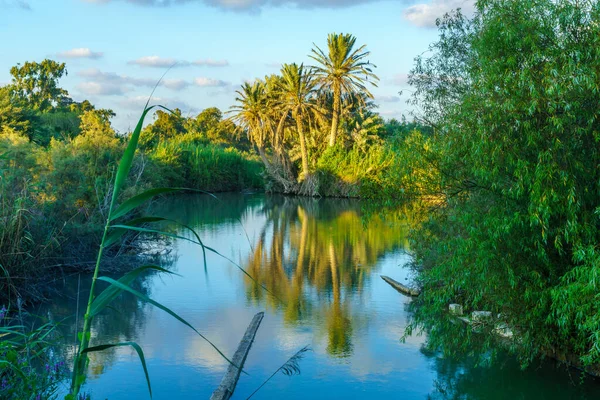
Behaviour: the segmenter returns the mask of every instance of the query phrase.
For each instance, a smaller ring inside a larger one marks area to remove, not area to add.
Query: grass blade
[[[130,198],[124,202],[115,210],[111,216],[110,221],[117,219],[125,215],[130,211],[138,207],[151,199],[156,196],[163,194],[177,192],[183,190],[178,188],[154,188],[156,189],[151,189]]]
[[[256,393],[265,385],[280,371],[287,376],[299,375],[300,373],[299,363],[304,356],[306,352],[311,350],[308,345],[301,349],[297,352],[291,357],[282,365],[253,392],[248,396],[246,400],[250,399]]]
[[[23,380],[24,383],[25,381],[26,383],[27,379],[23,372],[16,366],[12,363],[6,360],[0,360],[0,366],[3,365],[7,366],[20,376]]]
[[[114,244],[118,242],[126,232],[126,230],[113,227],[109,227],[112,229],[108,234],[103,246],[105,248],[107,248]],[[134,219],[126,222],[122,225],[133,226],[137,226],[146,223],[156,222],[164,220],[164,218],[154,217],[142,217],[140,218]]]
[[[145,118],[150,111],[157,106],[146,106],[133,132],[132,133],[126,149],[120,161],[115,180],[114,185],[110,208],[110,212],[113,210],[121,188],[125,181],[130,171],[136,149],[137,149],[139,139]],[[109,215],[109,220],[111,219],[111,215]]]
[[[101,292],[94,300],[90,309],[90,316],[95,316],[110,304],[118,295],[122,293],[122,290],[115,286],[111,285]],[[176,275],[176,274],[158,266],[152,265],[148,265],[146,266],[139,267],[122,276],[118,281],[125,285],[130,285],[134,280],[138,278],[140,274],[148,270],[152,270]]]
[[[133,347],[136,351],[141,362],[144,372],[148,387],[150,398],[152,398],[152,393],[151,384],[148,372],[144,354],[142,349],[137,343],[133,342],[121,342],[123,343],[101,345],[97,346],[89,347],[83,350],[83,353],[102,351],[111,348],[117,347],[128,346]]]

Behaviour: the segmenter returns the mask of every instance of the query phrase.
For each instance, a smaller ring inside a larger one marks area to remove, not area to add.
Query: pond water
[[[245,399],[290,357],[307,344],[311,349],[299,363],[301,374],[296,376],[275,375],[253,398],[318,399],[344,398],[459,399],[571,399],[600,398],[600,382],[588,378],[580,385],[581,375],[546,362],[522,372],[511,357],[490,367],[477,367],[467,360],[453,360],[421,350],[427,337],[417,335],[400,342],[409,316],[405,308],[410,299],[401,295],[379,278],[388,275],[401,282],[409,278],[406,234],[410,218],[396,212],[364,218],[358,201],[334,199],[307,199],[258,195],[223,194],[218,202],[206,196],[184,196],[172,198],[159,205],[153,213],[183,222],[196,229],[204,243],[240,264],[255,280],[249,279],[230,262],[210,253],[204,267],[201,248],[184,240],[176,240],[171,244],[172,252],[164,258],[164,265],[181,276],[147,275],[137,288],[177,312],[228,355],[232,355],[252,318],[259,311],[266,312],[245,365],[248,375],[242,375],[233,398]],[[101,338],[96,344],[134,340],[144,348],[155,399],[208,399],[219,383],[228,363],[199,336],[164,312],[123,294],[114,304],[114,308],[95,320],[91,336]],[[85,389],[95,399],[149,399],[142,368],[135,352],[126,347],[92,354],[89,377]],[[77,307],[77,279],[68,279],[61,295],[37,311],[57,320],[73,314]],[[74,350],[75,322],[71,317],[60,328],[65,337],[61,351],[70,360]],[[81,286],[89,286],[89,278],[82,277]],[[88,297],[83,290],[80,296],[82,302]],[[182,229],[178,234],[190,236]]]

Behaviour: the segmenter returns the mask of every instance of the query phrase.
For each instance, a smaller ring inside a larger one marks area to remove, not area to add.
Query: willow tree
[[[343,94],[363,93],[369,98],[374,98],[367,88],[367,82],[376,87],[377,76],[372,71],[373,65],[367,59],[370,53],[364,44],[355,51],[356,37],[350,34],[339,34],[333,33],[328,35],[327,43],[328,47],[328,54],[315,45],[309,56],[318,63],[312,67],[316,82],[320,84],[322,88],[333,91],[333,107],[331,121],[331,130],[329,140],[329,146],[335,146],[340,116],[342,98]]]
[[[278,93],[278,105],[283,115],[290,113],[295,122],[298,138],[300,145],[302,172],[300,179],[302,179],[309,174],[308,153],[306,145],[306,138],[304,128],[307,119],[309,119],[313,116],[320,116],[321,112],[319,106],[315,100],[316,88],[315,82],[303,65],[293,64],[284,64],[281,70],[281,78],[277,93]]]
[[[486,0],[477,2],[477,11],[471,21],[458,13],[447,16],[439,21],[440,39],[430,47],[428,58],[418,59],[409,81],[416,89],[416,100],[426,110],[433,110],[437,129],[432,138],[445,197],[444,204],[420,230],[412,246],[420,265],[418,280],[425,289],[415,304],[415,321],[428,330],[431,347],[482,354],[487,360],[493,335],[483,335],[485,340],[472,336],[470,330],[461,335],[452,334],[453,324],[443,316],[450,301],[460,303],[468,310],[488,310],[501,317],[485,328],[491,329],[501,322],[514,331],[515,346],[524,363],[541,354],[555,355],[589,365],[600,365],[600,310],[598,278],[600,274],[600,232],[598,195],[600,191],[600,128],[598,72],[600,67],[600,9],[598,2],[539,0]]]

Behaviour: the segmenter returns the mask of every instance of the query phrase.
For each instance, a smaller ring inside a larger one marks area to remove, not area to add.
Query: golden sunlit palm
[[[365,85],[369,83],[374,86],[379,79],[372,71],[373,65],[366,59],[370,54],[364,45],[353,51],[357,38],[350,34],[338,34],[334,33],[329,35],[327,40],[328,54],[315,45],[309,56],[318,63],[312,68],[316,81],[324,88],[333,91],[333,108],[331,124],[331,131],[329,141],[329,146],[335,146],[340,114],[342,95],[358,92],[363,93],[369,98],[374,98]]]

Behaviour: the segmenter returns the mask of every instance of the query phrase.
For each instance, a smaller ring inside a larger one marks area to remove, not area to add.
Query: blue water
[[[150,275],[140,283],[140,290],[180,314],[227,355],[233,354],[251,319],[258,311],[266,312],[244,367],[248,375],[241,376],[233,399],[245,399],[289,358],[306,345],[311,349],[299,363],[301,374],[290,377],[278,372],[253,398],[260,399],[400,398],[405,399],[448,398],[483,399],[600,398],[600,382],[588,379],[579,386],[579,374],[545,362],[523,372],[512,359],[489,367],[475,367],[466,360],[449,360],[422,350],[427,335],[409,337],[401,342],[409,316],[405,308],[410,299],[401,295],[379,278],[386,274],[401,282],[409,282],[406,218],[398,214],[365,219],[359,203],[354,201],[298,199],[257,195],[222,195],[220,203],[203,196],[185,196],[171,199],[153,209],[153,213],[181,220],[197,230],[205,244],[216,249],[240,265],[273,294],[268,293],[222,257],[209,253],[205,269],[200,246],[178,239],[168,246],[172,251],[163,258],[164,265],[181,276]],[[162,311],[124,295],[114,305],[120,312],[109,311],[94,321],[94,344],[135,340],[143,347],[152,383],[153,399],[207,399],[219,384],[228,364],[213,348],[194,332]],[[127,347],[91,355],[90,374],[85,389],[95,399],[149,399],[142,368],[135,352]],[[70,279],[66,296],[56,298],[45,311],[55,319],[74,311],[76,281]],[[72,323],[62,328],[67,338],[62,349],[67,358],[72,357],[74,328]],[[177,233],[191,237],[184,229]],[[84,277],[82,285],[90,284]]]

